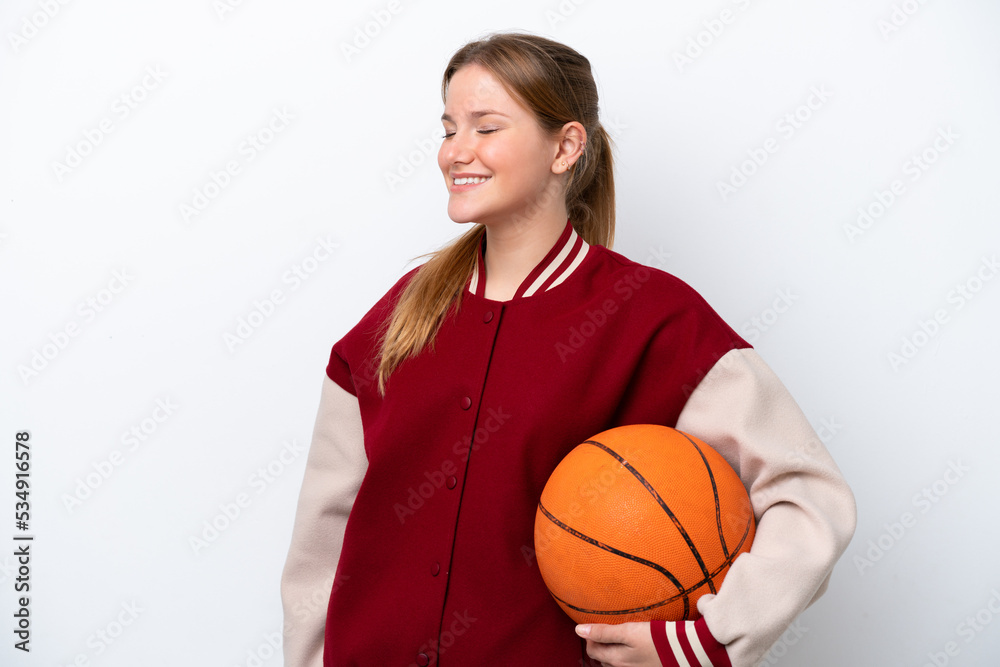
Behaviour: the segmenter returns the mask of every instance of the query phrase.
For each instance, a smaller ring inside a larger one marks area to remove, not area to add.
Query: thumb
[[[625,635],[624,628],[618,625],[606,624],[581,624],[576,626],[576,632],[579,636],[590,639],[594,642],[612,644],[625,642]]]

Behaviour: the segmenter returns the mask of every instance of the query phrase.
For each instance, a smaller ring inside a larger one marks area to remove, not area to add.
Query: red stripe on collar
[[[555,267],[551,266],[561,252],[563,252],[565,247],[574,233],[569,217],[561,234],[549,251],[522,282],[515,293],[514,298],[522,298],[527,290],[532,294],[539,290],[535,286],[535,282],[541,274],[547,270],[554,270]]]
[[[580,265],[590,246],[576,233],[569,218],[562,232],[548,252],[520,284],[512,299],[523,298],[553,288],[565,280]],[[481,297],[485,298],[485,254],[486,238],[484,234],[479,246],[478,259],[467,286],[469,292]]]

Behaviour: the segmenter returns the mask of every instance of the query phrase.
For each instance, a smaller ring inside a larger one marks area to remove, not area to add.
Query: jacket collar
[[[577,234],[568,217],[565,227],[560,236],[549,251],[522,282],[513,296],[512,300],[530,296],[553,288],[565,281],[582,262],[587,254],[590,245]],[[467,286],[469,292],[485,299],[485,284],[486,280],[485,257],[486,235],[484,234],[479,248],[478,259]]]

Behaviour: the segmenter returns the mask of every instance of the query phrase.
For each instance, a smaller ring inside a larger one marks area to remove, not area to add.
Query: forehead
[[[466,115],[479,111],[492,109],[510,115],[516,114],[521,110],[519,106],[499,82],[489,71],[477,64],[471,64],[463,67],[454,74],[448,84],[445,107],[446,112],[443,117],[450,118],[456,115]]]

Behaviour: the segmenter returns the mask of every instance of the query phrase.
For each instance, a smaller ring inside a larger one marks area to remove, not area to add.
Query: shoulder
[[[361,319],[332,346],[326,371],[328,376],[347,391],[356,395],[359,389],[373,384],[378,365],[377,354],[380,338],[400,296],[420,268],[418,265],[402,275],[369,309]]]
[[[407,271],[380,297],[361,319],[358,324],[362,329],[370,329],[373,325],[377,326],[391,314],[402,293],[420,269],[422,264]]]
[[[606,281],[618,282],[623,281],[639,283],[644,287],[650,287],[652,292],[673,294],[683,298],[701,298],[699,294],[687,283],[678,277],[662,269],[637,262],[622,254],[602,246],[593,245],[590,250],[596,254],[594,263]]]
[[[400,296],[421,267],[417,266],[403,274],[367,311],[361,318],[344,336],[337,344],[341,348],[351,345],[357,345],[370,348],[381,329],[391,315]]]
[[[662,269],[642,264],[608,248],[594,245],[590,251],[595,252],[593,286],[598,293],[608,295],[619,301],[632,301],[639,311],[654,313],[660,318],[673,320],[677,318],[704,320],[731,332],[730,327],[702,295],[684,280]]]
[[[421,264],[405,272],[383,296],[379,302],[395,301],[398,297],[417,274],[424,264]]]
[[[751,347],[695,289],[684,280],[664,270],[639,263],[621,254],[599,246],[591,246],[595,252],[589,277],[590,299],[586,307],[606,313],[623,313],[605,319],[616,323],[608,329],[619,349],[631,349],[639,362],[635,383],[648,382],[654,394],[662,391],[667,406],[658,423],[672,424],[683,407],[684,402],[705,375],[731,350]]]

